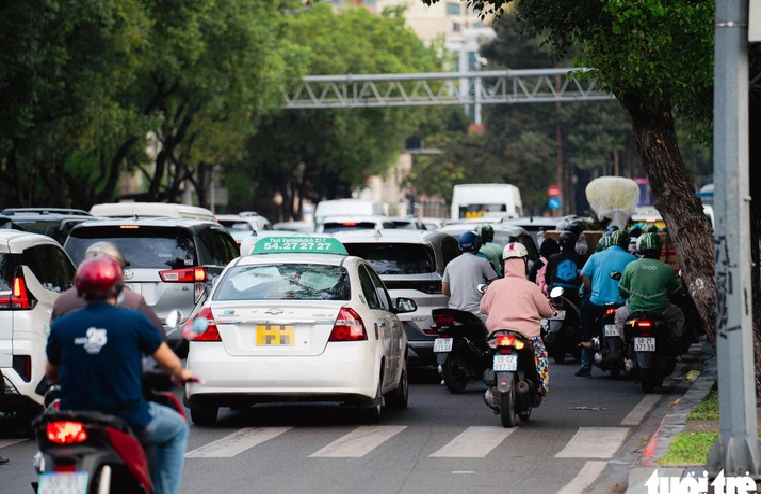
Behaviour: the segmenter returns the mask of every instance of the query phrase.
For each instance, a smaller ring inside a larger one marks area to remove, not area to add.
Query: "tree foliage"
[[[384,174],[403,147],[405,138],[414,130],[423,112],[419,109],[363,109],[359,110],[283,110],[266,118],[248,143],[248,156],[236,167],[244,168],[259,186],[278,191],[283,199],[283,220],[298,214],[292,207],[294,196],[314,200],[349,196],[357,185],[364,183],[370,174]],[[316,4],[309,10],[286,18],[285,25],[289,42],[306,50],[306,70],[311,74],[340,74],[425,72],[439,69],[441,63],[434,47],[426,47],[405,24],[402,7],[391,9],[378,16],[361,7],[348,7],[335,14],[329,4]]]

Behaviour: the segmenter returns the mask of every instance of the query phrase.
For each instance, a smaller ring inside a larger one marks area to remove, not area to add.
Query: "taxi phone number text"
[[[266,242],[263,246],[263,250],[284,251],[292,251],[296,250],[301,251],[326,251],[330,250],[330,244],[321,242],[282,242],[274,243]]]

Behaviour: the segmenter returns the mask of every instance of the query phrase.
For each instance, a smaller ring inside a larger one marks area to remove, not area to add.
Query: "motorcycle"
[[[489,358],[490,354],[486,339],[488,332],[482,320],[472,312],[448,309],[433,309],[432,314],[435,328],[440,336],[434,340],[434,349],[442,378],[449,391],[453,394],[459,394],[464,392],[468,382],[481,380],[485,369],[490,365]]]
[[[655,386],[661,386],[665,378],[675,370],[677,353],[675,345],[670,344],[668,340],[669,326],[661,314],[647,311],[635,311],[629,315],[626,323],[630,354],[638,371],[640,383],[644,393],[651,393]]]
[[[624,304],[614,302],[604,304],[602,312],[596,317],[591,326],[591,342],[594,353],[593,364],[604,371],[610,371],[612,379],[619,379],[621,371],[625,369],[626,349],[623,336],[619,332],[615,324],[615,316],[617,309]],[[618,281],[621,277],[621,273],[613,270],[610,274],[611,279]]]
[[[103,494],[115,492],[144,493],[152,493],[151,472],[155,467],[155,447],[144,447],[125,421],[115,416],[92,411],[60,411],[60,386],[52,385],[45,394],[45,411],[32,422],[39,448],[33,463],[40,478],[31,484],[37,494],[68,493],[91,493]],[[174,409],[187,421],[184,410],[179,401],[169,390],[174,387],[168,375],[158,371],[149,371],[143,373],[143,391],[146,399]],[[194,377],[190,382],[201,382]]]
[[[517,331],[506,329],[494,331],[487,342],[490,349],[490,366],[484,371],[483,379],[488,388],[484,396],[486,405],[501,416],[502,427],[513,427],[516,422],[516,414],[523,423],[530,420],[532,409],[541,405],[542,397],[539,393],[540,383],[537,371],[533,347],[530,340]]]
[[[549,318],[542,320],[543,335],[546,330],[544,341],[549,356],[551,356],[556,364],[564,364],[567,354],[571,354],[579,361],[581,357],[581,350],[579,346],[582,338],[581,332],[580,309],[568,298],[563,295],[565,291],[562,287],[554,287],[550,294],[552,306],[556,311],[554,315]]]

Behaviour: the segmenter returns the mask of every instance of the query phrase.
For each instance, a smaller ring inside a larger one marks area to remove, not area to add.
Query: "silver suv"
[[[0,391],[0,412],[15,412],[24,416],[37,412],[43,403],[43,396],[36,391],[45,376],[47,330],[53,305],[59,295],[74,284],[75,266],[58,242],[45,235],[3,228],[0,232],[0,370],[3,387]]]
[[[96,241],[108,241],[114,243],[124,253],[127,263],[125,271],[125,284],[131,290],[141,294],[162,321],[172,309],[179,309],[185,317],[190,317],[201,298],[205,296],[206,284],[220,274],[230,261],[239,256],[239,248],[226,229],[215,222],[199,220],[168,218],[136,218],[84,223],[73,228],[63,247],[77,265],[82,259],[87,248]],[[188,351],[178,327],[167,329],[168,344],[175,348],[181,356]]]
[[[378,230],[352,231],[337,232],[333,235],[344,244],[348,254],[364,258],[380,276],[392,298],[405,297],[414,299],[417,304],[416,312],[399,315],[407,334],[409,353],[408,357],[410,365],[425,366],[436,366],[436,356],[433,352],[433,343],[438,333],[430,328],[433,324],[432,309],[448,307],[448,297],[441,293],[441,282],[445,266],[460,253],[457,240],[449,235],[435,231],[398,229],[382,229]]]

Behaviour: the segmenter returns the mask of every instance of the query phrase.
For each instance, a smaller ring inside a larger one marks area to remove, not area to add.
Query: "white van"
[[[94,205],[90,211],[91,215],[102,217],[165,217],[191,219],[195,219],[216,222],[215,216],[210,210],[203,208],[191,206],[183,204],[151,202],[118,202],[116,203],[103,203]]]
[[[510,184],[459,184],[454,186],[453,191],[451,210],[451,218],[455,220],[479,217],[486,215],[494,217],[496,222],[502,217],[522,217],[522,206],[519,188]]]
[[[318,203],[314,215],[315,230],[318,231],[319,226],[330,216],[345,216],[349,215],[356,216],[381,216],[386,215],[386,206],[384,202],[379,200],[370,200],[346,198],[347,199],[325,200]]]

